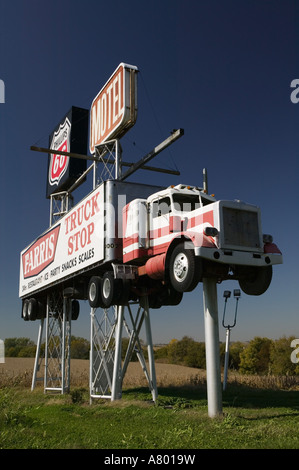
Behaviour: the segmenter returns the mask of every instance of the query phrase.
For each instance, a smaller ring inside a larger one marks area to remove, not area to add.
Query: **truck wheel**
[[[240,279],[239,284],[242,291],[248,295],[257,295],[255,296],[261,295],[267,290],[271,282],[272,278],[272,266],[266,266],[268,267],[255,268],[253,276],[248,279]]]
[[[38,309],[38,304],[36,299],[34,298],[30,298],[28,304],[28,318],[30,321],[34,321],[37,319]]]
[[[71,320],[77,320],[79,315],[80,307],[78,300],[72,300],[71,307]]]
[[[165,305],[170,305],[175,306],[179,304],[182,300],[183,296],[183,293],[175,290],[170,286],[168,286],[167,289],[167,299]]]
[[[119,287],[120,290],[120,294],[118,298],[118,305],[127,305],[130,297],[131,285],[130,281],[128,280],[119,280],[121,281]]]
[[[181,292],[191,291],[195,288],[198,283],[200,279],[201,270],[197,269],[198,268],[193,248],[185,248],[183,242],[175,247],[171,255],[170,260],[169,274],[170,280],[172,286],[176,291]]]
[[[153,294],[149,296],[149,307],[152,308],[159,308],[164,305],[167,306],[173,305],[172,306],[178,305],[181,301],[183,297],[183,293],[176,290],[170,285],[165,285],[161,292],[157,294]]]
[[[95,308],[103,308],[104,306],[102,301],[101,292],[102,279],[98,276],[92,276],[89,282],[88,289],[88,299],[90,307]]]
[[[117,305],[121,292],[121,279],[115,279],[113,273],[114,272],[109,271],[104,274],[101,285],[101,291],[102,301],[105,308],[109,308],[112,305]]]
[[[28,321],[29,320],[28,315],[28,305],[29,301],[30,300],[26,299],[24,301],[23,299],[22,310],[22,317],[24,321]]]
[[[40,320],[41,319],[46,318],[46,302],[43,300],[37,300],[37,308],[36,319]]]

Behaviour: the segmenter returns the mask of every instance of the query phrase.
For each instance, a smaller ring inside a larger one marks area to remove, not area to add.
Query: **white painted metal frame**
[[[71,331],[71,299],[63,298],[62,294],[55,292],[48,296],[47,305],[46,330],[45,359],[44,392],[51,391],[59,392],[62,394],[69,392],[70,386],[70,353]]]
[[[41,319],[39,328],[37,344],[35,359],[33,374],[31,388],[32,392],[34,390],[37,380],[41,380],[43,378],[39,378],[38,379],[37,374],[40,370],[41,364],[42,359],[40,354],[41,350],[41,345],[43,336],[44,324],[44,319]]]
[[[72,208],[73,198],[70,192],[64,191],[58,193],[54,193],[50,195],[50,227]]]
[[[116,324],[116,313],[115,308],[105,309],[104,310],[91,308],[90,349],[90,398],[112,398],[108,394],[112,387],[112,370],[114,359],[114,335]]]
[[[94,170],[93,189],[103,182],[109,179],[117,179],[120,177],[122,168],[121,169],[122,151],[121,146],[118,139],[113,139],[115,140],[108,141],[95,147],[95,156],[98,160],[93,163]],[[100,162],[103,165],[100,173],[98,173],[98,166]],[[108,157],[105,156],[108,154]]]
[[[150,321],[150,317],[147,297],[144,298],[144,306],[134,303],[130,303],[125,306],[118,306],[108,309],[91,309],[90,364],[90,400],[100,398],[111,399],[111,401],[121,399],[122,393],[122,384],[130,361],[135,351],[146,378],[154,401],[156,400],[158,395],[157,390],[153,346]],[[142,349],[139,334],[144,323],[148,352],[149,370],[148,370]],[[129,341],[123,362],[122,360],[122,341],[124,328],[127,331]],[[134,306],[138,308],[134,313]],[[127,319],[124,317],[127,310]]]

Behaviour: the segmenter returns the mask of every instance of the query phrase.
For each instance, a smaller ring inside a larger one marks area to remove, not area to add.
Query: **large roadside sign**
[[[102,228],[104,224],[104,186],[100,185],[97,189],[81,201],[54,225],[37,239],[21,253],[20,266],[20,282],[19,293],[20,297],[27,296],[38,289],[43,288],[79,271],[83,270],[92,264],[102,261],[104,257],[104,234]]]
[[[86,154],[88,137],[88,110],[73,106],[60,122],[55,128],[49,137],[49,148],[53,150]],[[51,194],[68,189],[86,169],[86,160],[82,159],[74,159],[60,154],[50,153],[48,159],[47,190],[46,196],[49,198]]]
[[[121,63],[94,99],[91,105],[90,116],[90,138],[89,147],[91,155],[95,153],[95,147],[110,139],[122,137],[135,123],[137,118],[137,77],[138,67]]]

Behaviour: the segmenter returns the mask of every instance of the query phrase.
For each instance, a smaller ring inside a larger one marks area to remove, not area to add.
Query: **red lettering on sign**
[[[95,98],[92,104],[90,114],[91,118],[90,133],[90,147],[92,154],[94,151],[94,147],[105,141],[108,136],[116,129],[121,122],[124,115],[125,108],[124,107],[124,67],[120,66],[105,86]]]
[[[22,255],[22,261],[24,279],[30,277],[37,275],[45,269],[54,260],[60,227],[59,225],[48,232],[31,245]]]
[[[82,203],[78,208],[74,208],[72,212],[65,218],[65,234],[69,235],[68,242],[68,255],[71,255],[75,252],[91,243],[91,237],[94,232],[94,222],[89,220],[96,215],[100,210],[98,202],[99,192],[98,192]],[[88,225],[85,224],[89,221]]]

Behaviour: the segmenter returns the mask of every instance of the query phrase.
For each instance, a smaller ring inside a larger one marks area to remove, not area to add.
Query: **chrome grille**
[[[242,248],[244,247],[256,249],[260,248],[259,224],[258,219],[258,213],[254,211],[249,211],[226,207],[223,207],[223,222],[224,236],[222,239],[224,243],[224,246],[233,246]]]

